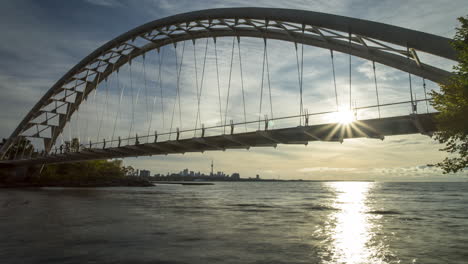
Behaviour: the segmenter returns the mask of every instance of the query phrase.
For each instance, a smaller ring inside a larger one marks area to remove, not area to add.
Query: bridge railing
[[[306,109],[302,115],[293,115],[281,117],[270,118],[266,117],[244,122],[238,122],[230,121],[229,123],[209,126],[202,126],[198,128],[178,130],[178,128],[162,133],[155,132],[148,135],[137,135],[125,138],[114,138],[114,139],[83,143],[73,146],[69,143],[53,149],[48,153],[43,151],[39,152],[32,149],[28,151],[18,150],[14,158],[18,160],[36,158],[51,155],[63,154],[73,152],[78,152],[90,149],[105,149],[111,147],[121,147],[142,144],[194,138],[198,137],[200,138],[209,136],[237,134],[241,133],[284,128],[299,126],[317,125],[331,123],[339,123],[333,116],[337,114],[337,111],[327,111],[310,113]],[[424,113],[428,113],[432,112],[427,105],[431,99],[421,99],[419,100],[407,101],[358,107],[352,108],[355,120],[363,120],[377,118],[391,117],[382,113],[388,108],[400,107],[400,115],[406,115],[410,113],[418,113],[419,110]]]
[[[218,135],[225,135],[264,130],[285,128],[295,126],[303,126],[316,125],[339,122],[332,116],[336,115],[337,111],[327,111],[311,113],[305,112],[301,115],[293,115],[281,117],[270,118],[266,117],[244,122],[235,122],[231,120],[229,123],[209,126],[202,126],[198,128],[180,130],[176,128],[170,131],[161,133],[155,132],[148,135],[139,135],[123,138],[117,138],[95,142],[91,142],[80,144],[78,151],[85,149],[102,149],[110,147],[119,147],[149,143],[153,143],[165,141],[187,139],[197,137],[202,137]],[[406,106],[401,109],[401,114],[417,113],[419,103],[426,103],[430,99],[422,99],[420,100],[408,101],[367,106],[353,108],[351,111],[354,115],[355,120],[362,120],[376,118],[380,118],[375,110],[379,108],[379,112],[384,112],[385,108]],[[60,149],[54,149],[52,153],[60,153]],[[422,112],[431,112],[424,108]]]

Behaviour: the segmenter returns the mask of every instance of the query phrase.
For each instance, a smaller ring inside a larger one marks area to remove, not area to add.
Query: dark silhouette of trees
[[[16,158],[19,158],[26,155],[30,155],[34,151],[34,147],[30,141],[26,138],[21,138],[17,143],[12,145],[7,151],[5,155],[5,159],[10,160],[12,160]],[[3,138],[0,147],[4,145],[6,143],[6,139]]]

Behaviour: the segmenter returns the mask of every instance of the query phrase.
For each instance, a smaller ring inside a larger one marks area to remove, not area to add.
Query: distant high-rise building
[[[210,176],[214,176],[213,171],[214,166],[213,161],[212,159],[211,164],[211,171]]]
[[[238,173],[234,173],[231,175],[231,179],[234,180],[239,180],[240,178],[240,174]]]
[[[139,172],[139,176],[142,177],[149,177],[150,175],[150,171],[148,170],[140,170]]]

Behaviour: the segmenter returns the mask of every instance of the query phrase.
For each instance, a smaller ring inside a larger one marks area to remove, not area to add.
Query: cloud
[[[108,7],[113,7],[122,6],[121,1],[117,0],[83,0],[86,2],[94,5]]]
[[[308,172],[352,172],[356,171],[356,168],[339,168],[321,167],[316,167],[312,168],[303,168],[296,170],[299,172],[303,172],[301,173]]]

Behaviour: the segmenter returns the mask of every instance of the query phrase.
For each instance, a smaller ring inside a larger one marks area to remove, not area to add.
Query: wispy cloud
[[[107,7],[113,7],[122,6],[121,1],[117,0],[83,0],[86,2],[95,5]]]

